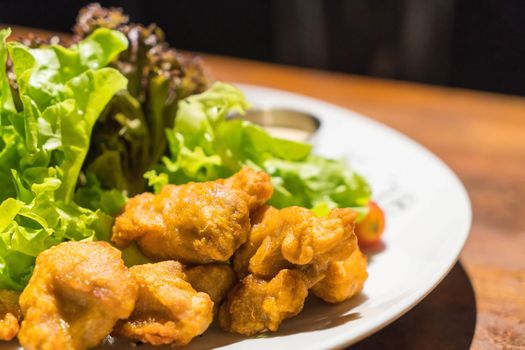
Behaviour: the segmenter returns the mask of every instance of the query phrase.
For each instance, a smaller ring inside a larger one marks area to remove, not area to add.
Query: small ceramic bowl
[[[298,110],[279,108],[272,108],[270,109],[250,109],[244,115],[238,114],[232,115],[231,118],[248,120],[265,128],[272,136],[282,138],[298,141],[306,141],[310,139],[319,128],[321,124],[318,118],[310,114]]]

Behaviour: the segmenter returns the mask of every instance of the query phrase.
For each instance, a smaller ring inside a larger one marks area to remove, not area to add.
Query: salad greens
[[[190,181],[204,181],[231,176],[243,166],[248,166],[265,171],[270,175],[274,189],[274,194],[269,203],[279,208],[295,205],[312,208],[320,215],[326,214],[329,209],[336,207],[352,207],[364,214],[371,195],[370,187],[362,177],[348,167],[345,162],[328,159],[310,154],[313,148],[309,144],[272,137],[260,127],[244,120],[226,118],[232,112],[244,112],[249,106],[242,92],[233,86],[222,83],[215,83],[210,89],[198,95],[191,96],[180,102],[174,128],[167,130],[170,156],[162,159],[162,165],[146,174],[150,185],[157,191],[167,183],[181,184]]]
[[[147,189],[143,173],[159,162],[165,152],[167,143],[165,129],[173,127],[178,101],[190,95],[201,92],[207,87],[207,81],[198,58],[180,53],[168,45],[161,29],[154,24],[146,26],[129,22],[129,18],[118,8],[104,8],[97,4],[90,4],[80,11],[74,30],[78,38],[84,38],[98,28],[108,28],[117,30],[125,35],[130,45],[110,65],[120,71],[128,80],[128,90],[119,92],[111,101],[95,125],[93,141],[83,168],[85,172],[94,174],[102,189],[117,189],[131,195],[143,192]]]
[[[162,32],[157,27],[128,24],[125,16],[110,16],[112,11],[92,5],[81,17],[76,32],[81,39],[68,48],[57,45],[37,45],[35,49],[18,42],[6,42],[10,29],[0,30],[0,184],[0,288],[22,290],[31,275],[36,257],[41,251],[67,240],[109,240],[114,218],[125,204],[127,197],[151,188],[157,193],[167,183],[179,184],[229,177],[245,166],[265,171],[270,175],[275,192],[269,203],[279,208],[295,205],[310,208],[321,216],[336,207],[352,207],[365,216],[371,193],[367,182],[344,162],[313,155],[310,144],[273,137],[260,127],[245,120],[227,118],[233,113],[243,113],[250,107],[241,91],[230,85],[218,82],[205,91],[206,80],[198,61],[181,56],[165,43]],[[122,251],[127,265],[147,262],[135,244]]]
[[[69,48],[56,45],[34,49],[17,42],[5,42],[11,31],[5,29],[0,31],[0,102],[0,179],[2,183],[0,194],[0,288],[21,290],[31,274],[35,258],[41,251],[66,240],[89,240],[96,239],[97,234],[107,235],[111,227],[112,218],[99,210],[94,211],[80,206],[73,201],[76,185],[84,159],[88,151],[93,126],[105,106],[117,92],[126,88],[127,82],[125,77],[114,68],[103,68],[127,47],[127,40],[121,33],[101,28],[84,40]],[[8,54],[11,59],[18,87],[18,95],[13,97],[5,71]],[[15,99],[21,103],[17,109]]]

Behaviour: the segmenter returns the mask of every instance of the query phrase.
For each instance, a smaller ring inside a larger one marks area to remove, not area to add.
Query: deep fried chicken
[[[299,207],[291,207],[279,210],[272,207],[263,207],[252,216],[252,229],[249,234],[248,240],[236,253],[234,259],[234,268],[240,278],[250,273],[268,279],[274,277],[281,270],[285,268],[298,268],[305,272],[310,281],[310,287],[323,278],[329,263],[335,260],[342,260],[349,256],[357,248],[357,241],[353,232],[354,224],[357,215],[352,209],[335,209],[331,211],[328,217],[317,217],[314,213],[307,209]]]
[[[138,287],[121,259],[121,252],[105,242],[66,242],[53,247],[39,254],[32,277],[20,297],[20,305],[24,318],[17,338],[25,349],[53,350],[57,349],[70,350],[88,349],[99,345],[110,332],[118,320],[127,318],[134,308]]]
[[[360,254],[354,232],[354,223],[357,215],[352,209],[333,209],[327,217],[317,217],[312,211],[298,207],[291,207],[279,210],[268,206],[260,209],[252,215],[252,228],[247,241],[234,256],[234,268],[242,281],[234,288],[220,308],[219,319],[221,327],[227,331],[249,335],[267,330],[276,331],[283,320],[300,313],[309,288],[317,284],[318,295],[329,301],[341,301],[351,296],[360,290],[366,276],[366,259],[362,260],[361,255],[353,255],[356,251]],[[351,286],[343,285],[347,281]],[[344,275],[341,269],[348,273]],[[335,291],[328,290],[333,287]]]
[[[165,261],[160,263],[139,265],[131,267],[130,272],[139,285],[139,295],[135,309],[129,319],[119,323],[115,329],[114,335],[156,345],[168,344],[179,345],[187,345],[193,337],[200,335],[207,329],[213,318],[213,303],[207,294],[195,291],[189,283],[185,281],[185,275],[181,264],[174,261]]]
[[[300,271],[283,269],[274,278],[269,281],[250,275],[246,276],[229,294],[226,300],[220,307],[219,316],[220,327],[227,331],[247,335],[252,335],[267,330],[276,331],[283,320],[297,315],[302,309],[308,293],[308,281]]]
[[[123,212],[116,220],[113,230],[112,240],[120,247],[124,247],[131,241],[136,240],[142,252],[147,256],[156,260],[173,259],[185,263],[196,264],[227,261],[241,244],[245,243],[250,227],[250,213],[271,197],[272,189],[268,175],[245,167],[229,179],[198,183],[191,183],[179,186],[168,185],[163,188],[160,194],[145,193],[134,197],[128,201]]]
[[[312,292],[317,296],[330,303],[336,303],[344,301],[356,295],[361,291],[368,276],[366,269],[366,257],[358,248],[346,259],[338,261],[333,261],[329,263],[325,278],[312,287]]]
[[[19,322],[21,317],[21,313],[19,305],[19,293],[14,291],[0,289],[0,340],[7,341],[12,340],[17,334],[19,330]]]
[[[217,309],[222,301],[237,281],[236,276],[230,265],[226,264],[208,264],[206,265],[201,265],[185,269],[186,279],[192,286],[196,290],[208,294],[214,303],[214,308]]]

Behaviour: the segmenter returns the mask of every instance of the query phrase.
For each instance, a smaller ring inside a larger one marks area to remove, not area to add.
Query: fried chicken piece
[[[188,344],[192,338],[201,334],[207,329],[213,318],[213,302],[207,294],[195,291],[189,283],[185,281],[186,276],[180,263],[173,261],[165,261],[154,264],[137,265],[130,268],[130,272],[139,285],[139,295],[135,309],[129,319],[119,322],[114,331],[114,335],[155,345],[170,344],[182,346]]]
[[[366,260],[359,260],[362,256],[352,254],[357,251],[357,240],[353,230],[357,213],[350,209],[333,209],[327,217],[318,217],[308,209],[297,207],[278,209],[266,206],[253,213],[252,218],[252,227],[247,241],[237,252],[234,257],[234,269],[242,280],[229,294],[226,300],[221,306],[218,319],[222,328],[231,332],[250,335],[267,330],[276,331],[283,320],[299,313],[310,288],[317,285],[318,294],[329,300],[349,297],[360,290],[364,281],[362,274],[366,274]],[[352,276],[358,279],[355,286],[344,289],[344,278],[338,268],[350,269]],[[338,289],[332,292],[325,289],[333,286]]]
[[[18,337],[21,344],[26,350],[38,349],[43,350],[69,350],[88,349],[99,345],[110,332],[118,320],[127,318],[134,309],[138,287],[121,259],[121,252],[105,242],[65,242],[38,254],[34,271],[29,283],[20,296],[20,306],[24,317]]]
[[[21,317],[21,313],[19,305],[19,293],[14,291],[8,290],[0,289],[0,340],[9,341],[13,339],[17,334],[19,330],[19,322]]]
[[[329,303],[336,303],[344,301],[356,295],[361,291],[368,276],[366,269],[367,264],[365,255],[357,248],[348,258],[343,260],[330,262],[327,269],[325,278],[313,286],[312,290],[314,294]]]
[[[249,196],[249,200],[248,205],[251,212],[257,209],[263,205],[270,199],[273,193],[273,188],[270,182],[270,178],[265,172],[257,171],[247,167],[245,167],[231,177],[226,179],[218,179],[216,181],[232,188],[243,191]]]
[[[237,281],[236,276],[230,265],[226,264],[209,264],[207,265],[201,265],[185,269],[186,279],[196,291],[203,292],[209,295],[214,304],[214,309],[217,310],[220,304]]]
[[[302,309],[308,293],[308,280],[300,271],[283,269],[274,278],[269,281],[250,275],[246,276],[229,294],[226,300],[220,307],[219,318],[220,327],[227,331],[247,335],[252,335],[267,330],[276,331],[283,321],[298,314]]]
[[[271,197],[272,189],[268,174],[246,168],[228,179],[182,185],[166,185],[158,195],[146,193],[134,197],[128,201],[122,214],[117,217],[113,230],[112,240],[120,247],[124,247],[131,241],[136,240],[142,252],[148,257],[155,260],[167,260],[171,259],[191,264],[197,264],[227,261],[246,239],[250,228],[250,213]]]
[[[310,287],[322,279],[331,261],[345,259],[357,248],[357,242],[353,229],[357,214],[352,209],[335,209],[331,211],[328,217],[317,217],[314,213],[307,209],[299,207],[290,207],[278,210],[272,207],[263,207],[252,216],[252,228],[248,236],[248,240],[236,253],[234,259],[234,269],[240,278],[250,273],[268,279],[274,277],[281,270],[287,268],[299,268],[304,271],[310,282]]]

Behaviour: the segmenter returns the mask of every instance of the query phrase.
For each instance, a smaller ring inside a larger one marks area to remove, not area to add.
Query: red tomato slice
[[[374,202],[370,200],[369,205],[369,211],[367,215],[360,223],[356,224],[355,231],[358,241],[359,245],[366,246],[374,245],[379,242],[384,230],[385,226],[385,216],[383,210]]]

